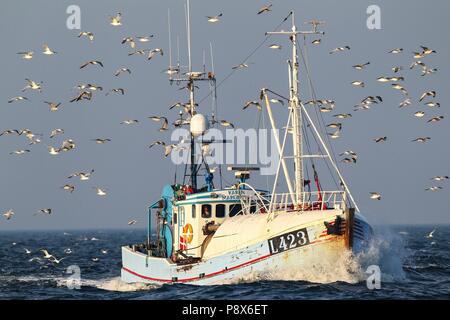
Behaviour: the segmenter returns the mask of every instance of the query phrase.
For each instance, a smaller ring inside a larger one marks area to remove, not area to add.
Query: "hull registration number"
[[[310,243],[307,230],[308,229],[305,228],[283,234],[269,239],[268,242],[269,246],[270,254],[275,254],[292,249],[298,248],[299,247],[304,246]]]

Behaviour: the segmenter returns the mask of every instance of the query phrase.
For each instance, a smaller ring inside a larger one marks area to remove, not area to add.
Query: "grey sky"
[[[157,132],[158,125],[146,118],[151,115],[167,115],[174,119],[178,112],[167,109],[173,102],[186,100],[186,93],[169,84],[163,71],[168,64],[167,8],[171,9],[173,46],[179,34],[181,55],[186,64],[184,1],[2,1],[0,16],[0,34],[4,44],[0,53],[1,83],[0,130],[28,128],[44,135],[43,144],[28,146],[24,137],[0,136],[0,175],[1,213],[11,208],[17,213],[10,221],[0,218],[0,230],[18,229],[89,228],[125,227],[128,220],[137,218],[143,228],[147,206],[159,197],[163,185],[173,181],[174,168],[169,159],[164,160],[160,149],[148,150],[148,144],[157,139],[169,140],[169,134]],[[193,65],[201,69],[204,49],[209,53],[209,42],[213,44],[215,70],[219,82],[263,40],[265,31],[271,31],[293,8],[299,27],[308,28],[303,22],[315,18],[326,21],[322,44],[308,47],[310,68],[318,97],[336,100],[336,112],[324,114],[327,123],[335,120],[331,114],[350,112],[354,118],[343,120],[342,138],[333,141],[336,153],[351,149],[359,153],[357,165],[340,165],[364,214],[374,223],[449,223],[448,182],[439,183],[445,188],[439,192],[425,192],[423,188],[436,184],[429,179],[436,175],[450,175],[448,108],[449,93],[447,89],[449,46],[445,33],[450,3],[446,1],[273,1],[273,11],[259,16],[255,14],[265,1],[222,1],[192,0]],[[272,38],[247,61],[252,63],[248,69],[238,71],[219,87],[218,94],[219,117],[233,122],[237,127],[247,128],[256,126],[254,110],[242,111],[243,101],[257,98],[260,88],[267,87],[287,95],[287,74],[288,42],[282,38]],[[129,47],[120,43],[124,36],[154,34],[155,38],[142,48],[163,47],[166,55],[156,57],[149,62],[140,56],[128,56]],[[390,68],[399,65],[404,67],[405,85],[414,100],[412,106],[402,109],[397,107],[403,97],[388,85],[376,82],[376,77],[393,75]],[[122,87],[127,90],[124,96],[96,94],[92,102],[68,103],[76,92],[73,88],[81,82],[98,84],[107,89]],[[409,70],[413,51],[418,51],[420,45],[430,46],[438,52],[422,60],[439,71],[435,74],[421,78],[419,70]],[[79,31],[66,29],[66,7],[72,3],[81,7],[81,30],[94,32],[95,42],[77,38]],[[72,195],[59,188],[70,180],[65,179],[71,172],[96,169],[92,179],[86,182],[75,181],[77,189]],[[6,103],[10,98],[21,94],[26,78],[44,82],[43,93],[27,92],[28,102]],[[366,7],[377,3],[381,8],[382,29],[371,31],[366,28]],[[76,150],[54,157],[48,154],[46,144],[59,145],[63,138],[73,138],[77,144]],[[381,95],[385,102],[367,111],[353,112],[353,106],[367,95]],[[418,103],[419,94],[430,89],[437,90],[441,109],[433,109]],[[109,25],[108,16],[123,13],[123,26],[115,28]],[[85,61],[98,59],[104,62],[104,69],[92,65],[80,71],[79,66]],[[51,113],[43,100],[62,102],[61,111]],[[22,60],[16,52],[34,49],[36,56],[30,61]],[[351,51],[330,56],[329,50],[342,45],[351,45]],[[65,137],[47,138],[53,128],[65,128]],[[49,57],[41,54],[43,42],[59,53]],[[110,194],[103,199],[95,194],[94,186],[106,187]],[[114,77],[114,71],[123,66],[129,67],[133,74]],[[204,16],[224,14],[219,24],[209,24]],[[418,136],[430,136],[432,140],[425,145],[409,142]],[[38,209],[53,208],[52,216],[32,216]],[[89,140],[98,137],[112,138],[112,143],[98,145]],[[33,152],[20,156],[8,155],[12,150],[29,148]],[[427,124],[426,120],[435,115],[444,115],[445,119],[437,124]],[[355,71],[351,65],[371,61],[366,71]],[[368,193],[379,190],[383,197],[381,201],[369,200]],[[126,119],[140,119],[138,126],[124,126],[119,123]],[[349,84],[354,80],[365,80],[366,88],[354,88]],[[404,54],[391,55],[386,52],[395,47],[404,47]],[[426,111],[426,117],[418,121],[412,114],[420,109]],[[199,108],[207,114],[212,108],[209,98]],[[376,145],[371,139],[387,135],[388,142]],[[251,179],[254,184],[266,187],[266,177]],[[272,42],[284,45],[281,51],[266,48]],[[306,100],[311,99],[303,81],[300,85]],[[205,86],[197,95],[202,98],[208,91]]]

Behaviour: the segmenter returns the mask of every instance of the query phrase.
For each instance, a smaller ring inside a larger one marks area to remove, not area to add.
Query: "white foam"
[[[321,263],[315,263],[312,268],[304,269],[289,267],[279,268],[273,271],[257,272],[256,271],[236,279],[222,281],[214,284],[230,284],[245,283],[259,281],[304,281],[323,284],[341,281],[351,283],[356,283],[362,280],[363,275],[361,274],[359,266],[356,260],[352,258],[350,252],[342,255],[338,261],[324,261]]]
[[[139,283],[127,283],[122,281],[120,277],[111,278],[99,280],[86,280],[82,281],[82,286],[89,286],[108,291],[128,292],[150,290],[155,289],[160,287],[160,285],[153,284]]]
[[[406,279],[405,273],[403,269],[403,264],[407,254],[404,245],[403,238],[388,229],[379,229],[376,233],[367,250],[355,257],[362,269],[366,268],[370,265],[379,265],[382,274],[381,277],[382,281],[387,282],[402,281]]]
[[[382,230],[376,234],[366,251],[356,256],[349,252],[343,254],[337,261],[323,261],[319,263],[315,263],[311,268],[303,269],[288,267],[266,272],[253,272],[235,279],[221,281],[213,284],[230,284],[245,283],[264,280],[279,281],[304,281],[323,284],[338,282],[356,283],[366,281],[368,274],[364,273],[369,265],[379,265],[381,272],[381,282],[387,282],[402,281],[406,279],[404,271],[402,267],[406,252],[399,236],[388,230]]]

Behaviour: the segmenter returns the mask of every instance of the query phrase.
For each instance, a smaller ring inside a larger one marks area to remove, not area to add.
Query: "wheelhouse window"
[[[196,218],[196,206],[194,205],[193,204],[191,208],[192,212],[191,210],[192,214],[192,218]]]
[[[226,206],[223,204],[217,204],[215,208],[215,217],[218,218],[224,218],[225,216]]]
[[[211,205],[207,204],[203,204],[202,206],[201,217],[204,218],[211,218]]]
[[[177,223],[177,213],[173,213],[173,224],[176,225]]]
[[[229,216],[231,217],[235,216],[242,211],[242,208],[241,204],[231,204],[229,210]]]

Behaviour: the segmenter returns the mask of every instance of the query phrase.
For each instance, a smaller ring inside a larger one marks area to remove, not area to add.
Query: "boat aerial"
[[[279,161],[271,190],[263,190],[250,184],[249,177],[259,168],[246,166],[230,166],[237,180],[235,184],[218,188],[215,184],[214,171],[203,157],[199,158],[196,152],[196,144],[226,143],[228,141],[204,140],[209,126],[218,122],[212,115],[212,121],[198,111],[194,93],[196,86],[206,83],[215,88],[216,82],[214,71],[194,71],[190,62],[187,71],[183,73],[179,64],[175,66],[170,62],[168,74],[171,82],[185,85],[189,92],[189,100],[178,122],[178,126],[189,126],[190,134],[188,138],[190,161],[185,166],[185,174],[172,184],[164,185],[161,196],[156,197],[148,209],[148,236],[143,243],[123,246],[121,278],[128,283],[138,282],[151,283],[185,283],[202,285],[217,284],[248,278],[251,274],[261,275],[288,270],[308,270],[324,263],[329,264],[337,263],[343,255],[350,254],[356,255],[366,249],[372,236],[372,228],[361,213],[320,131],[300,98],[299,89],[299,37],[324,34],[318,30],[320,22],[312,21],[313,31],[298,31],[295,24],[294,11],[288,15],[292,23],[291,30],[270,32],[266,34],[289,37],[293,52],[288,62],[289,95],[286,97],[267,88],[261,89],[259,106],[269,117]],[[314,161],[327,161],[339,182],[335,190],[329,191],[322,189]],[[271,104],[274,96],[285,101],[284,110],[287,116],[286,125],[278,130]],[[320,154],[305,154],[305,130],[315,137]],[[187,9],[188,45],[190,46],[190,14],[188,0]],[[276,193],[282,179],[286,182],[286,192]],[[288,142],[292,140],[293,155],[285,155]],[[307,175],[308,170],[313,173],[314,178],[310,180]],[[199,176],[205,176],[204,186],[199,180]],[[312,166],[306,166],[305,161],[312,162]]]

